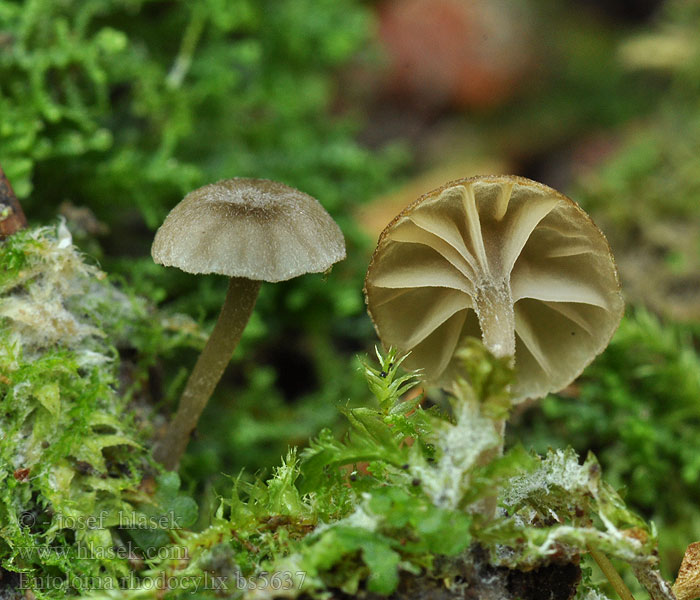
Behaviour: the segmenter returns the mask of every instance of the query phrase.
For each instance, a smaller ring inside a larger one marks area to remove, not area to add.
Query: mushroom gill
[[[555,190],[532,180],[511,176],[487,176],[454,181],[423,196],[400,213],[381,234],[366,277],[365,290],[368,310],[383,344],[411,353],[405,364],[411,368],[423,367],[429,379],[439,383],[449,380],[455,367],[453,355],[466,336],[481,337],[486,347],[497,356],[513,356],[517,374],[513,390],[514,401],[545,395],[569,385],[608,343],[624,311],[617,272],[608,243],[602,233],[579,206]]]

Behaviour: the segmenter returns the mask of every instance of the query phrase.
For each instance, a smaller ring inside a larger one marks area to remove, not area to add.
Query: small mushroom
[[[231,277],[227,294],[217,322],[188,380],[173,420],[154,452],[155,458],[170,469],[175,468],[186,448],[190,435],[229,361],[253,310],[262,281],[279,282],[307,273],[325,271],[345,256],[344,238],[338,226],[316,199],[281,183],[260,179],[234,178],[207,185],[190,193],[171,211],[156,234],[152,249],[154,262],[167,266],[175,266],[186,272],[197,274],[216,273]]]
[[[428,193],[402,211],[381,234],[366,277],[365,292],[369,312],[382,343],[411,353],[405,363],[410,368],[423,367],[429,379],[440,384],[449,380],[457,367],[453,355],[466,336],[481,337],[488,350],[498,357],[513,356],[517,375],[512,390],[514,402],[556,391],[568,385],[606,347],[625,310],[616,267],[605,237],[581,208],[556,190],[528,179],[512,176],[485,176],[454,181]]]

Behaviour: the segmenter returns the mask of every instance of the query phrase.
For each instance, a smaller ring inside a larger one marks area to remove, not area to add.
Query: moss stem
[[[154,450],[154,457],[167,468],[171,470],[175,469],[185,451],[191,434],[197,424],[199,418],[229,362],[255,306],[261,282],[243,278],[231,278],[224,304],[214,328],[188,380],[181,397],[178,409],[163,438]]]

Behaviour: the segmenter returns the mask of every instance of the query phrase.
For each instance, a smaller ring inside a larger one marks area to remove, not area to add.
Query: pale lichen
[[[485,452],[498,446],[500,442],[492,421],[480,414],[477,406],[466,402],[454,402],[454,424],[444,420],[439,428],[435,428],[435,442],[441,450],[437,464],[431,464],[417,455],[415,462],[410,468],[412,474],[420,479],[423,488],[437,506],[453,510],[458,509],[469,486],[472,469],[477,465],[480,458]]]
[[[56,227],[42,227],[23,232],[24,265],[13,276],[0,284],[0,322],[4,323],[3,340],[4,356],[11,357],[10,368],[18,366],[18,356],[30,361],[49,349],[57,347],[79,351],[85,364],[98,364],[113,358],[108,350],[109,346],[98,340],[105,337],[105,333],[91,317],[89,309],[84,303],[94,304],[98,300],[97,296],[109,293],[111,302],[129,303],[126,296],[101,284],[107,275],[95,266],[88,264],[72,242],[71,234],[62,220]]]
[[[598,590],[591,588],[585,588],[581,587],[573,600],[610,600],[610,598],[602,593]]]

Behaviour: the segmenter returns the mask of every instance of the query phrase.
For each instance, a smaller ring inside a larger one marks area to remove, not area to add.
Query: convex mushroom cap
[[[220,273],[230,278],[225,300],[214,328],[184,388],[176,414],[154,452],[156,459],[170,469],[174,469],[185,450],[191,433],[223,373],[253,311],[262,281],[278,282],[306,273],[326,271],[331,265],[345,257],[344,238],[337,224],[314,198],[281,183],[266,180],[237,178],[207,185],[190,193],[173,209],[157,232],[152,247],[152,255],[155,262],[195,274]]]
[[[382,232],[366,277],[365,290],[368,310],[383,344],[412,352],[404,364],[411,368],[424,368],[428,379],[442,384],[452,378],[455,368],[454,353],[466,336],[482,337],[487,348],[497,356],[515,356],[516,379],[512,391],[515,402],[564,388],[606,347],[624,311],[617,270],[605,237],[579,205],[550,187],[524,178],[512,176],[489,176],[457,180],[426,194],[400,213]]]
[[[217,273],[230,276],[272,282],[287,280],[305,273],[323,272],[345,257],[344,239],[341,230],[322,206],[312,197],[282,183],[261,179],[233,178],[205,186],[191,192],[172,210],[156,234],[152,249],[153,261],[166,266],[174,266],[192,274]]]

